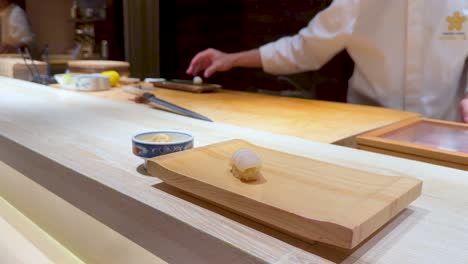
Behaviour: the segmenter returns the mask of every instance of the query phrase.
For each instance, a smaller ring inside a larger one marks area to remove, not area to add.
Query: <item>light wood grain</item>
[[[367,148],[367,150],[380,149],[379,153],[384,153],[388,154],[392,153],[396,156],[418,160],[460,169],[468,167],[468,125],[466,124],[444,121],[418,118],[411,120],[400,122],[362,135],[357,138],[357,143],[360,148]],[[434,146],[429,146],[418,142],[417,139],[424,136],[433,138],[434,144],[437,144],[439,138],[443,138],[450,139],[451,143],[455,143],[459,147],[466,150],[462,151],[448,150]],[[436,134],[440,132],[447,133],[447,131],[438,131],[446,127],[453,133],[457,133],[456,135],[450,134]],[[398,132],[398,138],[387,137],[387,136]],[[425,126],[420,129],[411,129],[422,124]],[[417,133],[424,133],[423,135]]]
[[[43,263],[58,263],[77,264],[84,263],[68,250],[56,241],[1,197],[0,198],[0,263],[26,263],[36,264]]]
[[[38,74],[43,75],[47,74],[46,64],[42,62],[38,61],[33,61],[35,68],[32,64],[31,60],[27,60],[27,65],[22,58],[0,58],[0,76],[8,77],[13,78],[24,80],[28,80],[29,81],[33,79],[33,74]]]
[[[27,191],[17,179],[34,179],[47,191],[66,200],[70,204],[169,263],[254,263],[259,262],[284,263],[465,263],[468,258],[468,231],[465,224],[468,220],[468,172],[326,144],[321,144],[298,138],[220,123],[209,123],[150,109],[140,105],[122,103],[5,78],[0,78],[0,159],[18,171],[7,179],[0,187],[15,199],[14,207],[33,209]],[[140,132],[160,129],[188,130],[195,136],[195,145],[199,147],[239,137],[260,146],[368,172],[391,176],[405,176],[416,177],[424,182],[423,194],[412,205],[369,239],[350,252],[318,243],[312,244],[296,239],[234,214],[179,193],[164,186],[159,179],[142,175],[138,169],[143,162],[131,153],[131,137]],[[67,218],[61,212],[62,204],[52,206],[41,200],[37,212],[45,223]],[[41,208],[54,208],[57,214],[48,219],[49,212],[40,213]],[[4,179],[7,174],[1,173],[0,179]]]
[[[12,227],[0,217],[0,234],[3,236],[0,240],[0,263],[14,264],[15,263],[29,263],[52,264],[53,262],[49,260],[46,256],[36,248],[16,230]]]
[[[41,263],[38,253],[51,263],[64,264],[85,263],[146,263],[161,264],[165,262],[134,243],[91,217],[18,172],[4,163],[0,161],[0,195],[22,210],[21,213],[0,197],[0,230],[2,217],[16,233],[19,240],[31,245],[27,247],[12,243],[11,239],[15,238],[0,232],[0,255],[2,244],[17,258],[27,260],[23,262],[10,262],[13,263]],[[0,263],[10,263],[2,262],[0,256]]]
[[[405,177],[389,177],[326,163],[259,147],[238,139],[151,159],[148,164],[150,173],[157,176],[167,183],[208,201],[308,241],[318,241],[349,249],[354,248],[399,213],[420,195],[422,187],[421,181],[413,178]],[[260,178],[256,182],[245,183],[234,177],[230,169],[229,161],[234,152],[243,148],[250,149],[260,156],[263,162]]]
[[[158,97],[206,116],[215,121],[262,131],[297,137],[303,139],[326,143],[333,143],[356,136],[365,132],[403,120],[420,116],[418,114],[382,108],[330,102],[281,97],[225,90],[216,93],[196,94],[165,89],[158,89],[155,93]],[[88,93],[95,96],[119,101],[132,103],[133,96],[119,89],[113,89],[109,91]]]

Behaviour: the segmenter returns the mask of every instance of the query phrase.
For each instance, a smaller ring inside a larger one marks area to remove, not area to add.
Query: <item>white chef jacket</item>
[[[349,82],[348,101],[354,103],[381,106],[420,113],[431,118],[461,121],[459,105],[468,90],[465,65],[468,53],[468,0],[335,0],[329,8],[320,13],[303,29],[296,36],[286,37],[261,47],[260,51],[264,71],[274,74],[289,74],[318,69],[343,49],[347,50],[355,63],[355,70]]]
[[[16,44],[18,43],[31,44],[35,35],[32,32],[24,10],[20,7],[14,4],[9,4],[11,5],[0,13],[0,29],[1,31],[0,38],[1,36],[0,43],[9,44]]]

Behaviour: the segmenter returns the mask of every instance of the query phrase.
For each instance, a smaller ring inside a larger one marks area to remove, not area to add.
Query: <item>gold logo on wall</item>
[[[463,27],[463,25],[466,21],[466,16],[463,16],[459,13],[461,12],[455,11],[457,12],[454,12],[453,16],[448,16],[447,19],[446,19],[449,25],[448,26],[448,30],[451,31],[462,31]]]

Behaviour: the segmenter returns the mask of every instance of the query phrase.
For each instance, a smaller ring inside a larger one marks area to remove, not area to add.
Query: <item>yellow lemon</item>
[[[106,72],[102,72],[101,74],[108,77],[110,80],[111,86],[114,87],[119,83],[120,76],[118,72],[114,71],[104,71]]]

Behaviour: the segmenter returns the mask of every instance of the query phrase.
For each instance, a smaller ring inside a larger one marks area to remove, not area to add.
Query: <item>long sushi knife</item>
[[[134,87],[128,86],[123,88],[125,91],[131,93],[138,95],[142,99],[147,102],[149,102],[163,108],[168,109],[172,112],[185,116],[193,118],[210,122],[214,122],[207,117],[187,109],[174,104],[156,97],[154,94],[145,91],[141,89]]]

